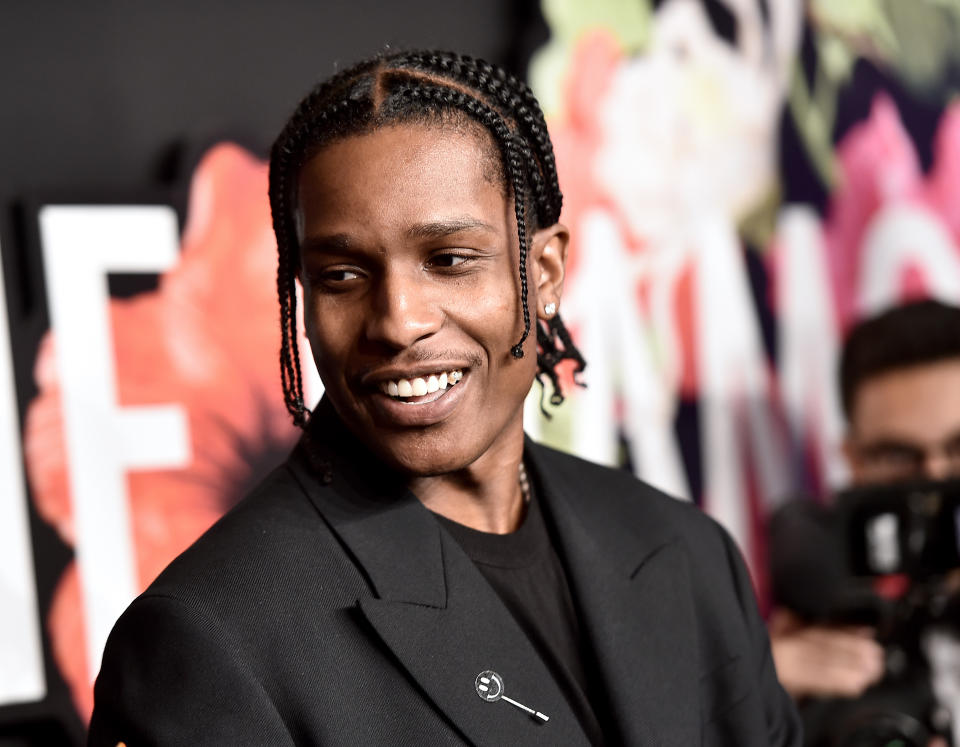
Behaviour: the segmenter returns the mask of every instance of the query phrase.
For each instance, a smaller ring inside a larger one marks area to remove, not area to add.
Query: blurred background
[[[539,414],[539,391],[531,392],[526,426],[535,437],[598,461],[621,465],[676,496],[695,501],[730,529],[748,560],[762,603],[767,598],[765,519],[791,494],[825,497],[848,479],[840,448],[844,429],[836,381],[837,348],[853,321],[915,296],[960,301],[960,0],[549,0],[466,2],[169,2],[163,4],[10,2],[0,12],[0,252],[2,256],[0,343],[0,744],[80,744],[92,705],[91,687],[106,634],[125,605],[289,450],[295,439],[279,391],[274,252],[266,194],[266,156],[271,142],[301,96],[320,78],[386,47],[446,47],[503,64],[528,80],[544,106],[556,148],[572,246],[562,310],[588,362],[585,383],[548,421]]]

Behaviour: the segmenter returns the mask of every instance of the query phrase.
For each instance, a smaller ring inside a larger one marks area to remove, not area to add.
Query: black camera
[[[935,735],[952,744],[950,711],[935,698],[931,684],[931,663],[925,651],[925,639],[934,631],[960,631],[960,481],[922,482],[852,489],[839,494],[829,508],[810,500],[791,501],[771,518],[770,533],[772,590],[775,603],[788,608],[812,623],[872,625],[887,654],[885,678],[857,698],[811,698],[800,704],[809,746],[821,747],[870,747],[886,745],[925,747]]]
[[[907,574],[911,579],[923,580],[960,568],[960,481],[912,483],[907,485],[855,489],[839,494],[834,504],[841,532],[845,534],[851,573],[860,576]]]

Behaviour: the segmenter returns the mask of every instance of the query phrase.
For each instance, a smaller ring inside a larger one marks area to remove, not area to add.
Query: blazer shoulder
[[[612,516],[646,522],[662,521],[682,534],[691,534],[696,537],[714,537],[727,534],[722,526],[691,501],[673,496],[640,479],[627,469],[604,466],[541,444],[531,443],[531,448],[538,462],[558,484],[569,486],[567,493],[573,500],[590,504],[590,511],[601,509]]]
[[[679,541],[688,557],[694,585],[726,584],[731,577],[736,578],[742,561],[738,548],[727,530],[692,501],[676,498],[639,479],[627,470],[603,466],[544,446],[533,444],[531,452],[544,481],[565,496],[568,503],[595,535],[624,546],[653,547],[672,541]],[[746,596],[738,591],[738,595],[746,602]]]
[[[143,593],[148,596],[170,596],[199,603],[233,593],[249,594],[251,589],[262,589],[268,574],[286,575],[290,570],[309,566],[312,571],[336,564],[342,553],[328,526],[286,463],[277,467],[250,493],[221,517],[191,545],[172,561]]]

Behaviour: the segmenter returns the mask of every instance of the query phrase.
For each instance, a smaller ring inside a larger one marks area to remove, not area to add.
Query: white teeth
[[[417,377],[410,379],[403,379],[381,382],[380,389],[389,396],[403,398],[422,396],[444,390],[460,381],[464,377],[461,369],[448,372],[442,372],[438,374],[432,374],[426,377]]]

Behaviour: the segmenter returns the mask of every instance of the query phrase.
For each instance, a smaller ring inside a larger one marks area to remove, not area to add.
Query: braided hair
[[[296,282],[300,259],[295,213],[297,180],[301,167],[325,145],[342,138],[371,132],[383,126],[407,122],[428,123],[458,118],[474,122],[489,132],[497,146],[504,186],[514,201],[519,243],[519,272],[523,333],[510,352],[520,359],[531,328],[527,281],[528,238],[538,227],[554,225],[559,219],[562,202],[552,145],[540,106],[528,86],[509,72],[482,60],[447,52],[414,51],[383,54],[359,63],[320,83],[302,100],[273,145],[270,156],[269,189],[273,226],[278,246],[277,290],[280,304],[281,343],[280,365],[285,404],[296,425],[305,427],[309,413],[305,405],[298,347]],[[565,359],[573,360],[578,375],[586,365],[558,314],[545,323],[537,323],[537,379],[545,389],[544,376],[552,383],[551,404],[558,405],[564,400],[556,367]]]

